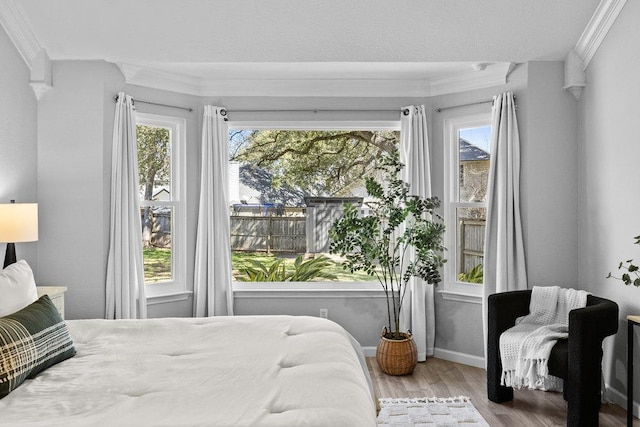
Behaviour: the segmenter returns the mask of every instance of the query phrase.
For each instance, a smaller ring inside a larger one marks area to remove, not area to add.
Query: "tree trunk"
[[[144,247],[147,248],[151,246],[152,228],[152,209],[150,206],[146,206],[143,211],[142,226],[142,238]],[[149,171],[145,184],[144,200],[152,200],[154,183],[155,171]]]

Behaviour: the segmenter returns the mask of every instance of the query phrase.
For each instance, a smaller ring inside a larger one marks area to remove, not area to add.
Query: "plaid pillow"
[[[0,399],[7,395],[26,379],[31,378],[53,365],[75,355],[75,349],[66,325],[60,316],[58,311],[47,295],[43,295],[40,299],[19,311],[10,315],[0,318]]]

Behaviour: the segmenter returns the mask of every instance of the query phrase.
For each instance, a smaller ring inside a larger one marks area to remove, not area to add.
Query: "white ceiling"
[[[207,86],[206,82],[217,79],[228,80],[316,79],[331,80],[437,79],[468,72],[473,63],[517,63],[532,60],[561,60],[577,42],[597,7],[600,0],[306,0],[12,0],[40,45],[52,59],[104,59],[137,70],[155,71],[157,76],[186,79],[193,88]]]

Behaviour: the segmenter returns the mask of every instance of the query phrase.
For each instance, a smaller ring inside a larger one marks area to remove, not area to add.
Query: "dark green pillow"
[[[0,399],[8,394],[22,383],[25,379],[34,377],[38,374],[51,366],[75,355],[75,349],[70,335],[66,326],[57,309],[48,296],[44,295],[32,304],[19,311],[7,316],[0,318]]]

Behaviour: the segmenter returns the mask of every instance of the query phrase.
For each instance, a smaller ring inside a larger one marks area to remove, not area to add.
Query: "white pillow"
[[[0,317],[15,313],[36,301],[38,299],[36,286],[32,270],[25,260],[21,260],[8,266],[0,272]]]

